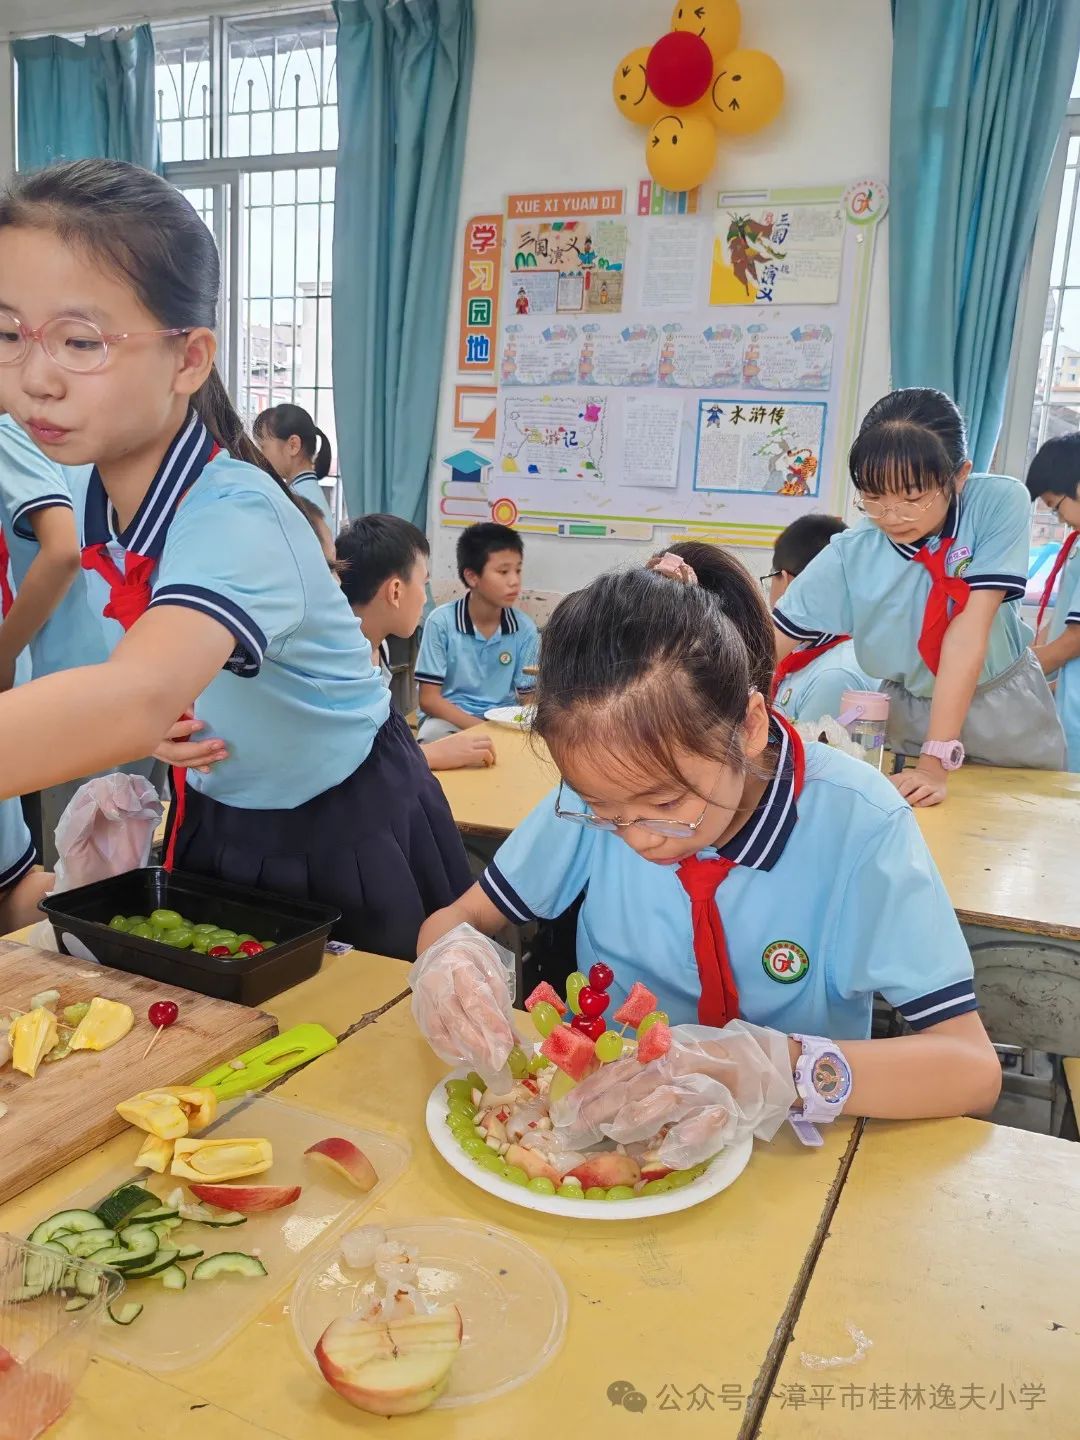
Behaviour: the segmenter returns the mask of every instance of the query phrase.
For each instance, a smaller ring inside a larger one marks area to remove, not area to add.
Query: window
[[[331,354],[332,238],[337,129],[336,26],[331,5],[227,19],[215,18],[154,27],[157,50],[157,113],[165,175],[185,193],[216,237],[223,263],[220,335],[224,375],[241,413],[249,424],[262,409],[287,400],[305,407],[330,439],[336,460]]]

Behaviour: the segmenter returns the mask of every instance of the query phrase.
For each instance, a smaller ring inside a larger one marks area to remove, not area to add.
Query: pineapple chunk
[[[220,1140],[177,1139],[170,1173],[183,1178],[198,1180],[233,1180],[260,1173],[270,1168],[273,1162],[273,1154],[270,1142],[264,1139],[247,1139],[232,1138]]]
[[[217,1101],[216,1093],[208,1087],[179,1086],[162,1087],[164,1093],[175,1096],[188,1118],[188,1133],[194,1133],[203,1129],[213,1121],[216,1115]]]
[[[131,1124],[163,1140],[174,1140],[188,1134],[188,1118],[176,1096],[164,1091],[142,1092],[131,1099],[116,1105],[117,1113]]]
[[[131,1029],[134,1023],[134,1016],[130,1007],[125,1004],[96,997],[91,1001],[89,1010],[80,1022],[70,1042],[72,1050],[104,1050],[122,1039]]]
[[[34,1078],[44,1055],[56,1045],[58,1036],[57,1022],[55,1017],[48,1009],[38,1008],[18,1017],[11,1025],[9,1034],[12,1050],[12,1068]]]
[[[164,1139],[149,1133],[136,1158],[136,1165],[149,1169],[157,1173],[164,1174],[173,1157],[174,1142],[168,1139]]]

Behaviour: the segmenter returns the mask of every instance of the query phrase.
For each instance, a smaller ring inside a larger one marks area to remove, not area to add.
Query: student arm
[[[484,768],[495,764],[496,759],[494,746],[488,734],[468,734],[463,732],[423,744],[420,748],[432,772],[462,768]]]
[[[417,942],[417,955],[421,954],[444,935],[460,924],[469,924],[482,933],[491,936],[505,928],[507,922],[505,917],[486,895],[479,884],[474,884],[453,904],[429,916],[420,929]]]
[[[0,627],[0,689],[7,690],[13,685],[17,658],[52,615],[65,596],[80,568],[80,552],[73,512],[67,505],[54,505],[31,513],[26,520],[33,530],[39,549],[16,593],[11,609]]]
[[[222,669],[237,642],[222,624],[199,611],[165,604],[143,614],[104,664],[67,670],[31,682],[0,697],[0,797],[24,794],[81,775],[89,774],[150,755],[180,715]]]
[[[419,682],[419,705],[425,715],[444,720],[463,730],[483,723],[483,717],[472,715],[444,698],[441,686],[428,682]]]
[[[1033,652],[1045,674],[1053,674],[1065,664],[1080,657],[1080,624],[1067,624],[1062,634],[1053,641],[1033,647]]]

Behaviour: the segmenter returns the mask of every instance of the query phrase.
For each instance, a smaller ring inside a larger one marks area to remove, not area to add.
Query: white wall
[[[476,0],[477,50],[456,245],[467,216],[503,209],[507,193],[625,185],[631,206],[644,171],[642,132],[622,119],[610,98],[611,75],[618,57],[636,45],[649,43],[668,27],[669,0],[549,0]],[[735,143],[718,164],[714,179],[726,189],[840,183],[866,176],[887,179],[891,53],[890,0],[742,0],[744,44],[773,53],[786,75],[787,101],[780,119],[759,135]],[[527,536],[525,581],[530,589],[567,591],[607,568],[652,551],[653,545]],[[438,599],[457,586],[452,557],[457,532],[437,524],[438,458],[469,442],[452,428],[461,260],[456,261],[432,482],[433,579]],[[859,413],[888,388],[887,221],[878,242]],[[763,556],[758,551],[746,557],[756,566]]]

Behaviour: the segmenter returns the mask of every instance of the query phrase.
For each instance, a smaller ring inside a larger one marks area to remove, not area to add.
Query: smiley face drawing
[[[714,61],[718,61],[738,44],[742,17],[736,0],[679,0],[672,13],[671,30],[690,31],[704,40],[713,56]]]
[[[777,62],[766,53],[753,50],[737,50],[724,56],[707,98],[713,122],[724,134],[744,135],[752,133],[771,123],[780,110],[784,95],[783,75]]]
[[[641,46],[631,51],[620,61],[615,70],[612,85],[613,98],[618,111],[634,123],[651,127],[666,109],[648,87],[645,69],[651,46]]]
[[[651,176],[660,185],[669,190],[680,192],[690,190],[702,183],[712,169],[716,157],[717,141],[715,128],[705,117],[688,110],[679,114],[671,112],[662,115],[650,131],[646,148],[646,159]]]

